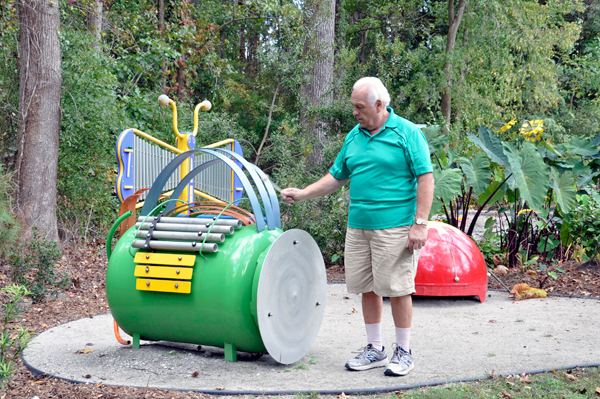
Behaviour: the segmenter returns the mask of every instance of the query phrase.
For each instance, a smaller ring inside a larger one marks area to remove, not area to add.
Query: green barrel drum
[[[134,345],[139,345],[140,339],[191,343],[225,348],[226,359],[236,361],[236,350],[253,353],[267,352],[278,362],[288,364],[298,361],[307,353],[317,335],[324,313],[326,298],[326,279],[324,263],[318,246],[308,233],[295,229],[282,232],[278,218],[280,208],[274,206],[268,179],[254,179],[255,186],[263,183],[261,199],[266,216],[266,224],[259,207],[252,203],[256,222],[245,226],[232,219],[207,220],[190,217],[154,217],[143,207],[138,224],[121,236],[110,256],[106,279],[106,293],[112,315],[122,330],[134,337]],[[147,196],[152,206],[152,190],[160,192],[162,181],[160,175]],[[246,193],[254,187],[245,183]],[[265,225],[261,230],[259,220]],[[254,173],[260,172],[255,166]]]

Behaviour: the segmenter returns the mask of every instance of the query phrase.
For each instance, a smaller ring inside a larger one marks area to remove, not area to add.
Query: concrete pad
[[[600,361],[600,300],[554,297],[513,302],[505,292],[489,292],[484,304],[473,298],[457,298],[415,297],[411,347],[415,360],[415,369],[406,377],[388,377],[383,375],[384,367],[355,373],[345,369],[344,363],[366,344],[359,295],[347,295],[345,284],[329,284],[325,317],[316,340],[305,357],[293,365],[280,365],[267,354],[255,360],[249,354],[239,353],[237,363],[225,362],[223,349],[176,343],[143,341],[140,350],[118,344],[113,334],[113,320],[110,314],[77,320],[48,330],[37,336],[23,353],[23,359],[32,371],[79,382],[203,391],[212,394],[274,394],[315,391],[323,394],[392,391],[415,385],[436,383],[442,381],[483,377],[489,373],[502,374],[579,365],[598,365]],[[390,349],[395,337],[389,300],[384,301],[383,337],[385,346]],[[80,353],[87,349],[93,352]]]

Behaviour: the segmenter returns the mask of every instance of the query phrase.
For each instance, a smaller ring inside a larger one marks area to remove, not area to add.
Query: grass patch
[[[595,368],[584,369],[562,370],[532,375],[515,375],[507,377],[497,376],[487,380],[465,383],[456,383],[433,387],[368,396],[359,396],[364,398],[381,399],[469,399],[473,398],[492,399],[504,398],[509,399],[518,399],[531,398],[548,399],[563,398],[567,399],[582,398],[599,398],[600,394],[596,394],[596,389],[600,390],[600,368]],[[340,398],[336,396],[321,396],[321,398]],[[360,397],[347,395],[350,399]],[[297,396],[297,398],[306,398],[307,396]]]

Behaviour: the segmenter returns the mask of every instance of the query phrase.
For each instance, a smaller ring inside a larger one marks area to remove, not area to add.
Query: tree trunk
[[[442,114],[445,120],[443,131],[444,133],[448,133],[448,128],[451,122],[451,97],[452,75],[452,54],[455,47],[456,39],[457,34],[465,8],[469,0],[460,0],[455,15],[454,4],[454,0],[448,0],[448,13],[449,27],[447,39],[446,56],[443,69],[445,82],[442,93]]]
[[[95,49],[99,51],[100,49],[103,18],[103,2],[96,0],[91,3],[91,9],[86,11],[86,17],[87,25],[88,29],[92,35],[93,40],[92,44]]]
[[[314,42],[308,43],[309,52],[316,53],[316,59],[311,71],[310,81],[302,86],[303,103],[306,107],[315,108],[325,106],[333,100],[330,91],[333,76],[334,56],[335,0],[313,0],[307,3],[305,13],[312,17],[309,22],[310,31],[316,36]],[[324,122],[317,117],[313,117],[309,123],[308,131],[314,137],[315,141],[308,165],[320,165],[323,161],[323,148],[325,140],[326,127]]]
[[[25,237],[30,236],[33,226],[37,227],[41,237],[54,241],[58,240],[56,208],[56,192],[59,139],[61,112],[60,108],[61,96],[61,53],[58,33],[60,26],[59,1],[19,0],[17,4],[20,24],[19,39],[20,66],[19,71],[19,113],[17,165],[19,214],[25,229]]]

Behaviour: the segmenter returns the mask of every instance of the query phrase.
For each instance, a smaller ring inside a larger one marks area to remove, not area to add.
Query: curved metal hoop
[[[244,158],[238,154],[229,150],[220,148],[215,148],[215,149],[233,157],[241,163],[249,172],[254,181],[255,184],[258,189],[266,209],[267,207],[266,201],[269,201],[274,220],[274,226],[281,229],[281,217],[277,194],[274,189],[271,182],[265,173],[255,165],[249,162]],[[273,228],[269,223],[269,229]],[[267,192],[263,192],[265,187]]]
[[[264,221],[258,199],[254,190],[250,182],[242,170],[230,158],[211,149],[203,149],[201,148],[193,151],[203,152],[215,156],[221,161],[227,164],[238,176],[249,198],[254,213],[256,217],[257,227],[258,231],[265,230]],[[204,169],[202,164],[191,171],[179,184],[174,191],[172,195],[176,198],[181,194],[189,182]],[[270,203],[264,200],[266,193],[264,193],[264,187],[260,187],[257,183],[265,210],[267,221],[267,225],[269,229],[275,228],[274,218],[271,210]],[[169,203],[165,209],[168,211],[174,207],[174,203]]]

